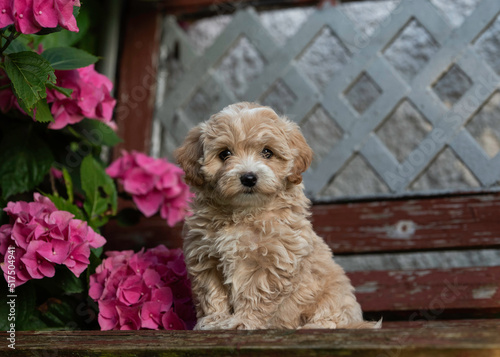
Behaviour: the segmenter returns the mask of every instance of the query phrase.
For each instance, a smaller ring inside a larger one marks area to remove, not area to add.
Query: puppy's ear
[[[203,185],[204,181],[201,171],[201,165],[199,161],[203,154],[203,145],[201,139],[202,131],[200,125],[190,130],[182,146],[175,150],[174,155],[177,161],[184,171],[185,173],[185,181],[192,186],[199,187]]]
[[[291,171],[291,175],[287,177],[288,181],[294,184],[300,184],[302,181],[302,173],[307,170],[311,163],[313,158],[313,152],[307,143],[298,126],[294,123],[290,122],[290,129],[288,138],[292,151],[294,158],[293,167]]]

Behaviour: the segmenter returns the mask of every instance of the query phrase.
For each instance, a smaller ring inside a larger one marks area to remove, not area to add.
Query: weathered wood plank
[[[445,327],[405,328],[374,330],[304,330],[219,331],[208,331],[204,332],[190,331],[109,331],[41,332],[19,332],[16,337],[16,350],[7,350],[2,347],[2,356],[40,355],[75,356],[149,356],[153,355],[172,356],[225,356],[229,355],[244,356],[332,356],[339,355],[362,356],[466,356],[485,357],[500,356],[500,324],[479,324],[475,322],[467,325]],[[1,338],[4,342],[6,333],[0,333]]]
[[[439,249],[452,249],[500,247],[500,194],[404,200],[400,201],[383,201],[345,204],[313,205],[313,226],[318,234],[324,238],[336,255],[355,253],[434,250]],[[121,227],[115,224],[111,224],[105,227],[104,234],[112,246],[116,245],[120,249],[139,249],[143,246],[149,247],[164,244],[173,248],[182,246],[182,223],[172,229],[159,217],[152,217],[133,227]]]
[[[124,141],[115,147],[113,152],[115,157],[120,155],[122,149],[148,152],[150,148],[151,132],[154,108],[154,101],[156,90],[156,81],[162,16],[160,11],[155,9],[147,9],[142,6],[129,3],[126,9],[124,24],[123,42],[121,50],[118,92],[117,97],[118,101],[115,112],[115,117],[118,128],[118,134]]]
[[[495,266],[500,265],[500,249],[471,249],[467,250],[445,250],[421,252],[408,252],[369,254],[339,255],[335,255],[335,261],[344,268],[345,271],[375,271],[431,269],[444,269]]]
[[[466,196],[394,201],[384,201],[343,204],[317,205],[313,206],[313,224],[318,234],[323,237],[336,254],[422,250],[481,247],[500,247],[500,194]]]
[[[470,268],[434,270],[396,271],[372,271],[347,273],[355,287],[357,298],[365,312],[381,312],[400,311],[417,312],[409,315],[414,320],[424,319],[431,320],[446,317],[447,311],[452,311],[460,317],[460,312],[487,317],[500,316],[500,266],[496,267]]]
[[[162,244],[169,248],[182,248],[183,243],[182,238],[183,223],[180,223],[173,227],[169,227],[166,221],[159,216],[155,216],[147,219],[143,218],[137,225],[131,226],[121,226],[115,221],[110,221],[103,229],[102,233],[108,242],[105,246],[106,250],[123,250],[130,249],[139,250],[143,247],[153,247]]]

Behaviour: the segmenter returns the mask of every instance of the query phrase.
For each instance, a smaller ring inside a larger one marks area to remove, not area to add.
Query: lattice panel
[[[339,197],[352,197],[406,195],[463,190],[496,190],[500,188],[500,119],[493,114],[500,113],[499,68],[494,58],[500,54],[498,38],[493,35],[500,32],[500,0],[483,0],[458,28],[452,28],[428,0],[402,1],[368,39],[338,7],[327,7],[314,11],[296,32],[283,44],[277,42],[263,24],[257,13],[251,8],[237,12],[211,45],[199,55],[173,16],[166,18],[164,25],[162,62],[164,75],[160,76],[156,115],[156,152],[169,153],[180,143],[190,128],[229,104],[242,100],[257,101],[271,106],[300,124],[317,155],[314,163],[304,176],[307,194],[317,200]],[[329,64],[320,73],[309,59],[325,42],[333,49],[314,57]],[[416,44],[409,53],[395,55],[403,42],[410,40]],[[413,61],[406,61],[405,56],[414,57]]]

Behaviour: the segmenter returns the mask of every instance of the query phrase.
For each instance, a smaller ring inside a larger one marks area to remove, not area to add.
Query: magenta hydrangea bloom
[[[40,279],[55,276],[55,264],[64,265],[78,277],[89,266],[90,248],[98,248],[104,245],[106,240],[83,221],[74,218],[74,215],[68,212],[58,210],[54,204],[45,196],[35,193],[33,202],[9,202],[4,210],[10,217],[10,223],[0,226],[0,265],[7,280],[8,272],[8,256],[6,252],[9,246],[13,246],[15,250],[15,259],[16,287],[31,279]]]
[[[165,246],[161,245],[155,248],[135,253],[131,251],[112,251],[106,253],[107,257],[96,269],[96,273],[90,276],[90,283],[89,296],[95,300],[99,306],[98,320],[102,330],[119,330],[158,329],[181,330],[192,329],[196,322],[195,310],[183,255],[180,249],[169,250]]]
[[[59,26],[70,31],[77,32],[79,31],[76,20],[73,14],[73,7],[76,6],[80,7],[80,0],[0,0],[0,29],[9,25],[14,24],[17,31],[26,34],[31,34],[39,32],[43,28],[54,28]]]
[[[86,118],[100,120],[116,131],[117,129],[116,123],[112,121],[113,111],[117,101],[110,95],[114,85],[107,77],[94,70],[94,64],[86,67],[73,70],[56,70],[55,73],[57,78],[56,85],[73,90],[70,99],[54,89],[47,89],[47,101],[51,106],[51,112],[55,121],[49,124],[49,129],[61,129],[70,124],[75,124]],[[7,113],[12,109],[16,109],[22,113],[26,114],[19,105],[16,97],[13,92],[11,86],[0,90],[0,109],[3,113]],[[3,70],[0,70],[0,86],[4,86],[11,83]]]
[[[60,129],[69,124],[74,124],[79,122],[84,118],[97,119],[113,127],[112,119],[113,111],[117,101],[110,95],[114,85],[107,77],[94,70],[94,64],[86,67],[73,70],[56,70],[55,73],[57,80],[56,84],[61,87],[72,89],[73,91],[70,98],[55,90],[47,90],[47,102],[52,103],[51,110],[55,121],[49,124],[49,128],[54,129]]]
[[[159,211],[162,218],[167,220],[167,222],[171,227],[183,219],[188,213],[188,206],[192,196],[187,185],[182,178],[184,174],[182,169],[164,159],[155,159],[144,154],[140,153],[134,151],[130,153],[124,151],[121,157],[114,161],[106,170],[107,174],[114,178],[118,179],[122,185],[124,190],[131,195],[134,202],[139,210],[147,217],[154,215]]]

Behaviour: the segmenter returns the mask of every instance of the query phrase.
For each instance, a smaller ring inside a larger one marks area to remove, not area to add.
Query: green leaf
[[[7,305],[8,300],[7,299],[7,295],[9,294],[6,281],[2,278],[0,278],[0,284],[2,284],[2,288],[0,290],[1,295],[0,296],[0,330],[3,331],[8,331],[10,323],[8,319],[9,317],[9,309],[10,311],[9,305]]]
[[[91,253],[89,259],[90,262],[88,266],[86,271],[87,275],[86,277],[87,279],[87,283],[89,280],[91,275],[95,273],[96,268],[102,263],[102,261],[100,257],[102,255],[103,247],[102,247],[95,249],[91,249]]]
[[[15,327],[16,331],[27,330],[31,329],[30,324],[32,320],[32,315],[36,314],[36,291],[31,281],[26,283],[20,286],[16,287],[15,292],[16,297],[8,297],[11,293],[5,288],[0,289],[0,327],[5,333],[10,327],[10,323],[15,323]],[[7,303],[13,299],[15,304],[15,315],[9,316],[10,312],[10,307]],[[1,280],[2,285],[6,287],[7,285],[3,277]],[[15,320],[11,319],[15,316]],[[8,320],[10,316],[11,321]]]
[[[42,55],[51,65],[55,70],[70,70],[85,67],[95,63],[98,61],[98,57],[95,56],[83,50],[72,47],[56,47],[45,50]]]
[[[65,88],[55,85],[54,84],[49,82],[48,84],[47,82],[47,88],[56,90],[64,95],[69,98],[71,98],[71,94],[73,93],[73,89]]]
[[[55,78],[54,71],[49,62],[35,52],[23,51],[24,52],[13,53],[5,56],[4,66],[5,70],[13,85],[14,92],[22,107],[31,110],[37,102],[46,97],[46,82],[55,82]]]
[[[75,217],[76,218],[81,220],[85,220],[85,217],[82,211],[75,205],[71,203],[71,201],[65,199],[59,196],[49,195],[51,194],[47,194],[44,196],[47,196],[54,204],[58,209],[72,213]]]
[[[89,141],[94,145],[99,146],[104,145],[109,146],[113,146],[123,141],[118,135],[117,135],[115,131],[106,124],[100,121],[91,119],[85,119],[80,122],[74,125],[74,127],[83,137]]]
[[[59,298],[50,298],[44,303],[39,307],[41,320],[46,323],[46,325],[54,329],[63,329],[72,325],[75,324],[78,326],[78,316],[76,315],[75,308],[71,302],[73,301],[67,297],[63,297]]]
[[[44,98],[38,101],[34,106],[33,111],[29,114],[38,122],[45,123],[50,122],[54,122],[54,118],[48,105],[47,100]]]
[[[96,258],[100,258],[101,254],[102,256],[103,250],[103,246],[102,246],[98,248],[93,248],[92,247],[91,252]]]
[[[51,151],[45,142],[39,138],[30,125],[13,128],[4,138],[0,145],[0,186],[3,198],[6,199],[12,195],[32,190],[39,184],[40,184],[52,165],[54,159]]]
[[[2,210],[7,206],[7,200],[3,199],[3,198],[0,194],[0,226],[9,222],[9,219],[6,212]]]
[[[32,51],[22,39],[19,38],[12,41],[4,52],[4,54],[9,54],[26,51]],[[5,44],[6,40],[2,38],[2,46]]]
[[[61,290],[66,294],[72,294],[84,292],[85,288],[83,281],[80,278],[75,276],[68,268],[64,266],[60,266],[57,270],[54,279]]]
[[[115,185],[112,179],[106,173],[103,167],[91,156],[88,156],[83,159],[80,170],[82,188],[86,196],[84,204],[84,208],[90,219],[90,224],[94,229],[106,223],[110,214],[116,214],[117,206],[117,193]]]

